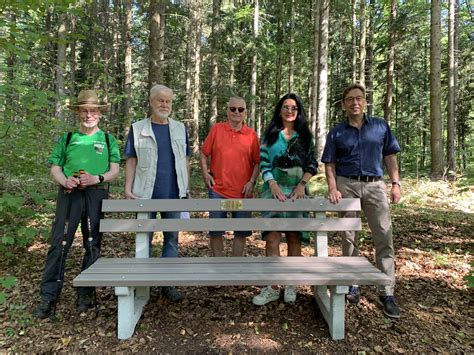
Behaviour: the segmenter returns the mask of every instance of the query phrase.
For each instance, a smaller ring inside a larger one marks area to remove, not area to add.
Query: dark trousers
[[[64,189],[60,187],[57,197],[56,213],[51,232],[50,246],[47,256],[40,289],[41,298],[46,301],[56,301],[64,282],[65,263],[69,249],[72,244],[77,227],[81,222],[81,229],[83,236],[83,246],[85,250],[85,254],[82,263],[81,270],[85,270],[99,258],[101,246],[101,233],[99,233],[99,222],[102,215],[101,210],[102,200],[108,198],[108,191],[103,189],[83,189],[85,190],[74,189],[72,193],[68,194],[64,193]],[[77,289],[77,294],[91,294],[95,288],[91,287],[82,287]]]

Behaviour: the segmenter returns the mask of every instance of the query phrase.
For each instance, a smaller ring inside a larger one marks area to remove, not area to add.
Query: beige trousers
[[[391,284],[386,286],[379,286],[379,294],[382,296],[389,296],[394,294],[395,280],[395,266],[391,219],[389,204],[386,193],[386,186],[383,180],[375,182],[361,182],[340,176],[337,176],[337,186],[343,197],[349,197],[360,198],[362,210],[367,220],[370,229],[375,250],[376,267],[392,279]],[[355,256],[359,255],[358,242],[359,232],[345,232],[343,236],[342,250],[344,256]],[[343,215],[346,217],[358,217],[358,212],[348,212]]]

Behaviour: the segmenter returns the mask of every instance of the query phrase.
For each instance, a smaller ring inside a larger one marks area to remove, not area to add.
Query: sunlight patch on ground
[[[223,334],[219,336],[215,339],[215,343],[219,348],[224,349],[230,349],[234,348],[239,345],[247,348],[257,352],[273,352],[281,350],[281,345],[277,342],[271,339],[271,334],[263,334],[261,333],[252,335],[247,333],[244,340],[238,332],[237,334]]]
[[[27,248],[28,252],[33,252],[47,248],[49,248],[49,243],[45,242],[37,241]]]
[[[404,181],[402,193],[402,202],[410,204],[416,204],[419,208],[420,206],[431,207],[435,206],[453,210],[458,210],[467,213],[474,213],[474,189],[462,189],[458,187],[456,183],[445,181],[433,181],[426,179],[417,181],[407,179],[409,180]]]

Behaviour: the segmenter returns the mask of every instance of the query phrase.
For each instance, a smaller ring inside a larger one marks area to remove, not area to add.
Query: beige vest
[[[137,156],[137,165],[132,189],[132,193],[139,198],[148,199],[152,197],[156,174],[158,159],[158,148],[152,128],[151,123],[151,119],[147,118],[133,124],[134,144]],[[172,149],[175,159],[175,167],[180,198],[186,197],[188,186],[188,178],[186,152],[186,137],[184,124],[169,118],[169,127]]]

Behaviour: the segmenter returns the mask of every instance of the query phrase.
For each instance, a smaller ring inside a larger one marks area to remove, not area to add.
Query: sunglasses
[[[284,110],[288,112],[297,111],[298,111],[298,107],[297,106],[293,106],[286,105],[282,106],[282,110]]]
[[[246,109],[243,107],[229,107],[229,109],[231,112],[235,112],[237,109],[239,113],[241,113],[245,111]]]

